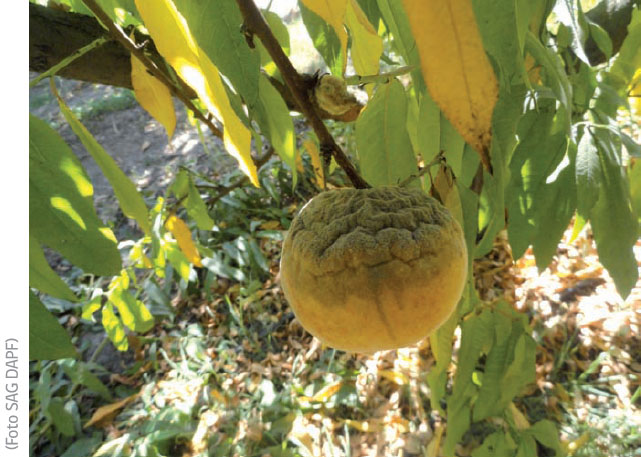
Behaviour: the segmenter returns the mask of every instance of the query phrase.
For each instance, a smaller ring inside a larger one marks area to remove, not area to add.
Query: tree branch
[[[249,33],[254,34],[260,39],[280,71],[284,81],[289,88],[299,109],[305,116],[318,137],[322,146],[332,151],[333,156],[338,164],[346,173],[355,188],[366,188],[371,186],[361,177],[354,166],[336,142],[312,105],[302,77],[295,69],[283,51],[262,15],[252,0],[236,0],[245,21],[244,25]]]
[[[118,25],[113,22],[97,3],[95,0],[82,0],[85,5],[91,10],[98,19],[108,30],[112,38],[116,40],[121,44],[132,54],[142,62],[147,70],[167,87],[173,95],[180,99],[194,114],[197,118],[207,125],[214,135],[223,139],[223,132],[215,126],[211,120],[206,116],[194,105],[189,97],[181,90],[175,86],[170,76],[163,71],[152,61],[147,56],[143,51],[142,47],[137,46],[123,31]]]

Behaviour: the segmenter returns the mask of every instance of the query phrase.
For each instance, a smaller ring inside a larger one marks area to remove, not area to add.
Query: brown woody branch
[[[371,186],[363,179],[345,154],[335,141],[313,106],[301,75],[297,72],[285,54],[259,10],[252,0],[236,0],[244,19],[244,26],[248,32],[257,36],[269,53],[281,73],[283,79],[290,90],[299,109],[305,116],[318,137],[323,148],[331,151],[333,156],[338,164],[346,173],[355,188],[366,188]]]
[[[194,113],[195,117],[205,123],[214,135],[220,138],[223,138],[223,132],[214,125],[210,118],[206,117],[192,102],[189,96],[174,84],[170,76],[152,61],[144,52],[142,47],[135,44],[124,32],[118,25],[114,23],[98,4],[95,0],[83,0],[84,3],[107,29],[111,37],[117,41],[144,64],[145,68],[168,88],[172,94],[178,98]]]
[[[101,36],[109,37],[107,32],[94,17],[29,3],[29,70],[41,74]],[[62,69],[56,75],[68,78],[132,89],[130,52],[119,41],[110,41],[86,54]],[[134,39],[135,43],[145,43],[145,53],[158,67],[162,60],[153,41],[149,36],[134,29]],[[293,97],[287,86],[277,79],[268,77],[273,86],[278,90],[290,110],[298,111]],[[321,118],[345,122],[354,121],[358,113],[349,112],[339,116],[319,110]],[[182,85],[179,89],[191,99],[197,98],[195,93],[188,85]],[[313,75],[304,75],[309,78]]]

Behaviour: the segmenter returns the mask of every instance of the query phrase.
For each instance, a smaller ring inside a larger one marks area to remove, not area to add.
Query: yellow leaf
[[[338,381],[325,387],[311,397],[304,396],[298,398],[300,402],[325,402],[339,391],[342,386],[342,381]]]
[[[175,130],[176,122],[175,112],[171,94],[168,88],[156,78],[149,73],[143,63],[136,57],[132,53],[131,58],[131,68],[132,66],[131,78],[135,96],[141,106],[165,128],[169,139],[171,139]]]
[[[400,372],[394,371],[384,370],[380,370],[379,373],[380,376],[398,385],[405,385],[409,384],[409,378],[404,374]]]
[[[171,215],[166,222],[165,226],[172,234],[176,240],[180,249],[185,255],[188,260],[196,266],[202,267],[201,259],[197,249],[194,243],[189,229],[183,220],[174,215]]]
[[[309,154],[314,172],[317,186],[324,189],[324,172],[322,163],[320,155],[318,148],[316,144],[313,140],[308,139],[303,142],[303,146]]]
[[[443,434],[445,428],[441,425],[437,425],[432,439],[428,445],[426,450],[425,455],[429,457],[437,457],[441,454],[439,453],[440,447]]]
[[[349,28],[352,36],[351,53],[353,64],[358,75],[375,75],[379,73],[379,60],[383,50],[383,42],[360,7],[356,0],[348,0],[345,18],[346,24]],[[371,91],[372,85],[367,86]]]
[[[437,174],[434,179],[433,188],[438,194],[442,203],[451,213],[459,223],[459,224],[464,227],[462,206],[458,189],[456,186],[451,168],[441,165]]]
[[[483,157],[487,157],[491,140],[491,125],[492,115],[498,96],[498,87],[497,80],[484,49],[470,0],[403,0],[420,58],[422,73],[431,96],[452,124],[468,143],[476,149]]]
[[[200,49],[192,36],[185,20],[180,14],[171,0],[135,0],[136,6],[159,52],[169,63],[183,80],[194,90],[205,105],[224,125],[223,141],[226,149],[238,162],[241,169],[250,179],[255,186],[259,187],[259,183],[256,168],[250,154],[251,133],[237,116],[232,108],[218,70],[205,53]]]
[[[347,46],[348,37],[344,27],[344,23],[348,0],[301,0],[306,7],[319,16],[333,28],[337,35],[341,44],[342,53],[344,57],[343,62],[343,74],[346,66]]]
[[[82,428],[87,428],[93,425],[96,425],[102,427],[108,426],[122,408],[137,398],[139,394],[137,393],[114,403],[100,407],[94,413],[88,422]]]
[[[509,409],[512,414],[515,424],[517,430],[523,430],[528,429],[531,425],[525,416],[516,406],[513,402],[510,402]]]
[[[365,421],[360,421],[347,419],[342,422],[359,431],[364,432],[379,432],[384,428],[380,421],[375,420]]]

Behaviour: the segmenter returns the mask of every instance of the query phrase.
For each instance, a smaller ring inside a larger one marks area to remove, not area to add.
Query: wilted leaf
[[[397,371],[387,370],[379,370],[378,373],[381,377],[386,379],[400,386],[407,385],[409,384],[409,380],[408,376],[403,373]]]
[[[196,43],[185,20],[180,14],[171,0],[136,0],[136,5],[160,53],[172,66],[181,77],[192,87],[209,111],[222,120],[224,127],[224,142],[226,150],[238,161],[240,167],[255,186],[259,187],[259,183],[256,168],[250,154],[250,146],[251,134],[233,109],[217,68]]]
[[[185,255],[188,260],[196,266],[202,267],[200,255],[193,241],[190,230],[183,220],[172,214],[166,221],[165,226],[172,234],[176,240],[181,250]]]
[[[316,184],[319,188],[324,188],[325,181],[324,174],[324,170],[320,153],[316,144],[312,139],[308,139],[303,142],[303,146],[308,153],[311,159],[311,163],[313,168]]]
[[[147,71],[143,63],[133,54],[131,54],[131,64],[132,70],[131,79],[134,92],[136,98],[142,107],[165,128],[169,139],[172,139],[176,124],[176,117],[172,98],[169,89],[161,82]]]
[[[29,237],[29,285],[40,290],[40,291],[51,295],[60,298],[74,302],[78,300],[67,284],[53,271],[47,262],[42,249],[39,243],[31,234]]]
[[[342,380],[328,385],[323,388],[311,397],[303,396],[298,398],[299,402],[325,402],[339,391],[343,384]]]
[[[29,231],[40,242],[58,251],[73,263],[87,272],[102,275],[116,274],[121,269],[121,260],[113,232],[100,221],[93,206],[93,187],[85,171],[69,147],[56,132],[43,121],[30,115],[29,122]]]
[[[404,5],[418,49],[425,82],[432,97],[446,116],[467,142],[471,145],[487,160],[490,146],[492,114],[498,97],[498,82],[485,52],[470,0],[438,0],[430,2],[419,0],[402,0]]]
[[[136,220],[144,232],[149,234],[150,230],[147,207],[142,197],[132,182],[122,171],[111,156],[107,153],[86,128],[75,116],[65,103],[58,93],[52,79],[51,88],[57,98],[60,109],[62,113],[74,132],[99,166],[103,174],[107,179],[111,185],[118,200],[120,207],[125,215]]]
[[[84,424],[83,428],[85,429],[91,426],[104,427],[110,424],[120,411],[120,410],[133,401],[140,395],[137,393],[111,404],[103,406],[97,409],[89,420]]]
[[[57,320],[46,308],[38,298],[30,291],[29,294],[29,360],[54,360],[69,357],[76,358],[78,355],[72,344],[70,336]]]

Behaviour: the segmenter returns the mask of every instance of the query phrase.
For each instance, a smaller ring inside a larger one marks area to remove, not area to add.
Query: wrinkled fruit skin
[[[281,260],[281,280],[284,293],[302,326],[328,346],[345,351],[368,353],[411,345],[427,336],[445,322],[455,309],[464,287],[467,271],[467,252],[462,229],[446,208],[420,190],[391,187],[372,189],[341,189],[324,192],[309,201],[294,219],[284,242]]]

